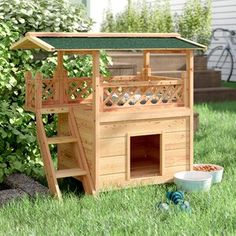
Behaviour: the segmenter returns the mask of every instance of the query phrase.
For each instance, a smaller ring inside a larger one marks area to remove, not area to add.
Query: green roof
[[[12,49],[28,49],[39,48],[43,49],[47,51],[70,50],[98,50],[100,49],[111,50],[144,49],[142,50],[149,49],[192,49],[190,50],[199,49],[205,49],[207,48],[203,45],[181,38],[179,34],[170,33],[168,34],[146,33],[140,34],[142,33],[100,33],[96,34],[90,33],[71,33],[35,32],[27,33],[26,36],[17,42],[12,46]]]
[[[106,38],[64,38],[66,37],[61,38],[39,37],[43,41],[51,45],[56,49],[153,49],[160,48],[177,49],[181,48],[196,49],[200,47],[193,44],[182,40],[178,38],[122,38],[118,37]]]

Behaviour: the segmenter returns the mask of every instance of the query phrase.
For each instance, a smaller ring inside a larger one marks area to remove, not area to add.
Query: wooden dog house
[[[192,169],[193,159],[193,49],[205,49],[205,46],[181,38],[179,34],[132,34],[55,33],[31,32],[12,46],[12,49],[41,49],[51,52],[57,52],[58,61],[56,70],[52,78],[44,78],[42,74],[38,72],[34,77],[31,72],[25,72],[26,88],[25,109],[36,113],[37,135],[49,187],[52,194],[60,198],[61,195],[57,179],[72,176],[82,181],[86,193],[93,193],[111,188],[117,188],[145,184],[157,184],[171,181],[175,172]],[[128,50],[133,49],[143,51],[143,70],[132,76],[113,76],[104,78],[100,74],[99,67],[100,49],[109,50]],[[180,77],[153,76],[151,69],[150,55],[154,53],[163,54],[183,54],[186,58],[186,69],[180,71]],[[63,66],[63,57],[67,54],[87,54],[92,56],[93,72],[92,78],[69,78],[67,72]],[[57,137],[46,137],[45,131],[42,120],[42,114],[58,113],[58,124]],[[50,144],[58,144],[58,169],[54,168],[49,148]]]

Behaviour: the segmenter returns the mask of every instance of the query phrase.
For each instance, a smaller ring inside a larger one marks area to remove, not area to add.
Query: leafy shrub
[[[68,1],[64,0],[26,0],[11,0],[10,5],[8,0],[0,0],[0,17],[1,21],[10,21],[18,28],[18,32],[22,35],[29,31],[63,31],[67,32],[76,31],[88,31],[92,24],[92,20],[87,16],[83,5],[75,6],[77,5],[71,5]]]
[[[0,0],[0,94],[1,98],[0,121],[0,183],[4,176],[16,171],[24,172],[39,177],[40,173],[42,174],[42,166],[37,143],[36,144],[35,118],[33,114],[23,111],[22,107],[24,103],[25,84],[23,72],[27,70],[35,71],[40,69],[46,73],[49,73],[55,65],[55,57],[52,56],[45,60],[36,61],[33,57],[32,51],[22,50],[10,50],[11,43],[16,42],[26,31],[88,31],[93,21],[87,17],[82,6],[77,7],[69,5],[66,0],[27,0],[12,0],[10,5],[8,0]],[[78,76],[87,76],[88,72],[92,69],[88,67],[89,63],[83,64],[80,57],[76,59],[80,66],[77,70],[73,64],[73,60],[66,59],[65,65]],[[55,123],[50,121],[46,128],[49,134],[55,133]],[[102,63],[101,71],[106,74],[105,65],[108,61],[105,54],[101,57]],[[47,123],[47,117],[44,117],[44,123]]]
[[[64,66],[65,68],[68,72],[68,76],[71,77],[91,77],[92,75],[92,57],[89,55],[71,55],[69,56],[64,56]],[[51,77],[56,68],[57,62],[57,58],[53,55],[49,56],[43,61],[38,62],[40,65],[39,71],[45,75],[46,76]],[[109,58],[105,52],[106,51],[101,51],[100,54],[100,73],[105,77],[110,75],[108,70],[107,69],[107,65],[112,63],[110,56]]]
[[[114,16],[110,8],[105,13],[104,22],[103,20],[101,31],[108,32],[173,32],[173,22],[169,2],[165,0],[159,1],[155,1],[151,8],[149,3],[145,0],[135,2],[129,1],[124,11]]]
[[[192,40],[206,45],[209,45],[210,41],[211,31],[211,1],[209,0],[202,1],[200,0],[191,1],[193,0],[188,0],[185,5],[183,11],[181,15],[177,15],[176,20],[176,26],[177,30],[181,35],[181,36]]]
[[[101,30],[107,32],[171,32],[175,31],[181,34],[181,36],[200,43],[207,45],[209,44],[211,32],[211,0],[207,0],[203,1],[199,0],[194,1],[190,0],[187,1],[182,12],[178,15],[177,13],[174,18],[172,17],[169,0],[152,1],[151,5],[145,0],[140,0],[134,3],[129,0],[125,10],[115,15],[112,12],[110,8],[105,12],[105,16],[102,25]]]

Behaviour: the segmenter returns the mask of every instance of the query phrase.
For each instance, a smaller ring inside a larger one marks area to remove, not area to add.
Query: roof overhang
[[[27,32],[25,37],[21,39],[17,42],[12,45],[10,49],[41,49],[49,52],[58,51],[75,50],[73,51],[90,50],[97,50],[101,49],[110,50],[126,50],[130,49],[151,50],[159,49],[166,50],[180,50],[178,49],[194,50],[198,49],[202,50],[206,50],[206,46],[202,45],[186,39],[182,38],[179,34],[175,33],[74,33],[52,32]]]
[[[21,39],[15,43],[11,46],[11,49],[42,49],[50,52],[55,51],[55,48],[51,45],[38,38],[35,36],[25,36],[25,37]]]

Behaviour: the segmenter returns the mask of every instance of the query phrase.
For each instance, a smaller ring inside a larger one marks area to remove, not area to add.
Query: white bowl
[[[177,189],[180,190],[189,192],[198,191],[207,191],[210,189],[212,180],[212,175],[207,172],[201,171],[182,171],[184,172],[179,172],[174,175],[174,181],[177,186]]]
[[[212,166],[217,168],[217,170],[209,171],[205,171],[208,173],[212,175],[212,183],[220,183],[222,180],[224,168],[221,166],[213,164],[195,164],[194,163],[193,168],[196,167]],[[199,170],[194,170],[197,171]]]

